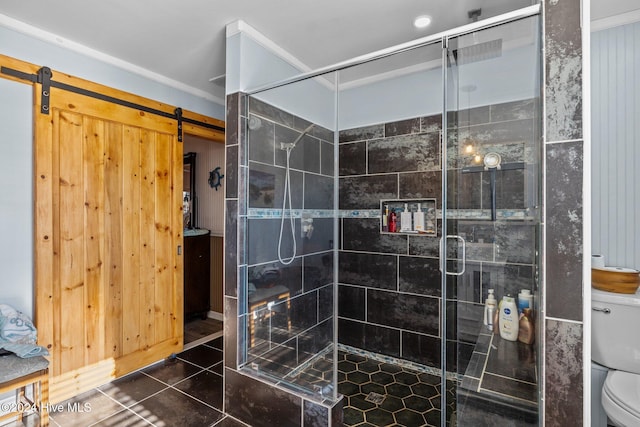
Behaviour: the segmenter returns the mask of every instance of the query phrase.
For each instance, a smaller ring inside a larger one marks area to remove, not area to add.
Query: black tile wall
[[[339,259],[339,339],[342,343],[440,368],[442,276],[439,267],[439,238],[380,233],[379,218],[355,218],[343,215]],[[381,199],[435,198],[441,208],[441,115],[435,115],[340,131],[339,208],[345,211],[379,209]],[[466,253],[467,261],[464,276],[447,279],[447,298],[452,300],[449,327],[451,345],[448,351],[448,370],[463,372],[469,362],[482,320],[482,305],[489,287],[494,288],[499,297],[508,292],[516,295],[521,288],[534,289],[535,226],[523,221],[449,220],[448,234],[459,234],[467,240]],[[500,153],[504,162],[532,162],[536,155],[531,149],[537,141],[536,100],[524,100],[500,105],[490,105],[452,113],[449,118],[452,125],[449,134],[452,142],[471,138],[481,154],[493,151]],[[490,172],[462,173],[460,169],[448,170],[448,207],[459,209],[487,209],[491,208]],[[537,189],[523,169],[496,172],[496,202],[498,209],[524,209],[536,199],[527,193]],[[463,144],[449,144],[449,165],[476,165],[461,150]],[[462,262],[451,261],[449,271],[461,270]],[[379,338],[374,340],[367,330],[376,332]],[[437,236],[442,235],[440,222]],[[452,245],[450,255],[456,255]]]
[[[367,321],[382,325],[395,327],[414,332],[418,332],[437,336],[439,333],[439,324],[440,318],[438,298],[410,295],[402,293],[371,289],[367,291]]]
[[[399,256],[399,270],[398,291],[424,295],[437,296],[441,296],[441,274],[439,268],[439,259],[435,258],[427,258],[404,256]]]
[[[396,256],[385,255],[381,254],[350,252],[342,251],[339,255],[339,269],[338,280],[341,283],[365,286],[373,288],[388,289],[395,290],[397,287],[397,270],[398,260]]]
[[[380,221],[375,218],[344,218],[342,221],[342,250],[363,251],[385,253],[404,254],[407,250],[407,235],[380,234]],[[379,208],[379,202],[377,208]]]
[[[304,416],[303,425],[306,427],[321,427],[329,425],[329,408],[325,407],[309,401],[304,401]]]
[[[252,113],[260,116],[261,120],[263,118],[276,123],[292,128],[294,128],[294,117],[292,114],[275,107],[254,97],[247,97],[249,115]]]
[[[267,384],[249,377],[227,368],[225,372],[225,409],[228,414],[250,425],[258,427],[285,426],[301,426],[302,399],[280,390]]]
[[[545,81],[546,137],[546,142],[582,139],[582,49],[580,0],[566,0],[560,1],[550,0],[545,2],[547,10],[545,15],[546,83]]]
[[[431,336],[402,331],[402,357],[408,360],[428,366],[439,368],[441,367],[440,361],[441,359],[441,339]]]
[[[518,101],[504,103],[491,106],[490,110],[491,120],[496,122],[521,119],[535,119],[538,106],[538,102],[534,99]]]
[[[397,198],[398,192],[398,176],[395,174],[391,175],[378,175],[351,177],[340,178],[339,186],[339,209],[373,209],[380,208],[380,199],[393,199]]]
[[[317,311],[318,305],[318,297],[317,292],[309,292],[291,299],[291,305],[290,314],[292,326],[293,329],[305,330],[318,323],[318,315]]]
[[[333,283],[333,270],[334,260],[333,252],[326,252],[307,256],[303,258],[303,269],[304,279],[303,277],[304,292],[307,292],[317,288],[325,286]]]
[[[342,285],[339,285],[338,292],[338,316],[346,318],[364,321],[365,319],[365,297],[366,289],[362,287]]]
[[[252,118],[260,120],[260,125],[257,129],[249,131],[248,144],[248,156],[249,160],[270,164],[274,164],[275,142],[275,123],[265,120],[258,119],[255,115],[250,115],[250,119]]]
[[[249,171],[248,196],[249,208],[282,208],[284,192],[285,172],[285,168],[257,163],[250,162]],[[290,169],[291,203],[292,209],[299,209],[303,207],[303,173]]]
[[[319,175],[309,174],[305,174],[304,185],[304,209],[333,209],[334,201],[334,187],[333,178]]]
[[[330,218],[313,218],[313,234],[304,237],[300,236],[301,222],[299,218],[294,220],[295,234],[291,236],[289,220],[285,220],[284,231],[280,239],[281,218],[263,218],[249,217],[247,221],[246,248],[249,280],[257,287],[280,285],[286,286],[289,290],[291,298],[288,318],[275,316],[270,322],[289,320],[291,325],[284,323],[276,335],[263,330],[255,330],[262,336],[280,344],[286,341],[294,355],[300,342],[308,342],[308,337],[297,334],[308,335],[308,330],[315,330],[314,326],[329,317],[333,300],[328,298],[332,293],[325,289],[320,293],[317,288],[332,285],[333,261],[330,251],[334,248],[334,220]],[[291,205],[293,209],[310,209],[329,210],[334,208],[334,182],[332,176],[321,174],[325,172],[333,173],[333,133],[329,130],[316,125],[303,135],[302,131],[309,128],[311,123],[259,100],[251,98],[248,103],[249,114],[260,121],[260,127],[248,131],[249,171],[247,188],[249,208],[282,209],[287,160],[290,166]],[[281,241],[280,255],[286,260],[293,254],[293,238],[295,242],[297,258],[289,265],[283,265],[278,260],[278,245]],[[286,151],[281,149],[281,143],[290,144],[297,140],[296,146],[291,150],[288,160]]]
[[[227,200],[225,202],[225,236],[224,240],[225,252],[225,267],[224,271],[225,283],[225,295],[232,296],[236,296],[236,290],[238,261],[237,256],[238,245],[237,228],[238,204],[237,200]]]
[[[340,318],[338,324],[339,338],[338,336],[339,343],[363,349],[370,351],[395,357],[400,357],[400,330],[372,324]]]
[[[357,175],[361,175],[366,174],[367,169],[366,156],[366,142],[363,141],[345,144],[340,144],[339,149],[339,172],[340,176]]]
[[[321,158],[321,174],[328,176],[334,176],[334,144],[326,142],[329,140],[323,140],[321,143],[321,150],[320,154]]]
[[[328,319],[331,319],[334,314],[334,292],[336,291],[333,283],[318,289],[318,298],[319,304],[318,315],[319,321],[324,321]]]
[[[368,126],[345,130],[341,130],[339,134],[339,142],[341,143],[345,142],[360,141],[384,137],[384,125],[379,124],[377,125]]]
[[[310,135],[305,135],[297,143],[294,149],[290,150],[289,163],[291,168],[308,172],[320,173],[320,140]],[[300,132],[294,130],[283,126],[276,125],[275,132],[275,165],[286,166],[287,156],[285,150],[280,149],[280,143],[292,143],[300,136]]]
[[[410,199],[414,198],[418,199],[423,198],[432,198],[441,199],[441,194],[442,180],[441,171],[431,171],[429,172],[423,172],[401,173],[399,176],[399,198],[404,199]]]
[[[540,322],[546,328],[545,353],[545,421],[547,426],[582,425],[584,404],[589,404],[581,399],[584,384],[583,359],[583,332],[582,318],[583,304],[583,287],[589,283],[582,276],[584,246],[583,215],[583,185],[585,173],[583,161],[582,54],[582,35],[583,27],[580,0],[544,0],[544,33],[545,72],[544,91],[545,113],[545,144],[547,168],[544,175],[547,197],[545,208],[545,223],[546,249],[544,256],[546,283],[546,316],[555,318]]]
[[[325,349],[333,340],[333,319],[328,319],[320,323],[319,323],[307,332],[298,336],[298,345],[299,359],[298,363],[301,363],[311,357],[312,357],[320,351]]]
[[[237,144],[232,146],[226,146],[226,170],[225,174],[226,182],[225,181],[226,197],[229,198],[238,198],[238,148]]]
[[[582,198],[582,178],[583,164],[582,141],[560,143],[547,146],[547,211],[548,215],[547,228],[547,250],[556,256],[546,259],[547,277],[558,277],[563,279],[547,283],[547,316],[582,321],[582,259],[583,255],[582,242],[583,215]]]
[[[583,391],[583,373],[582,369],[583,363],[582,351],[583,345],[583,328],[582,324],[552,320],[547,320],[546,324],[545,345],[545,371],[546,381],[545,398],[546,402],[545,409],[545,417],[546,425],[550,426],[583,425],[583,407],[581,398]]]
[[[331,344],[333,338],[334,288],[334,220],[330,218],[313,218],[314,231],[311,236],[302,237],[299,232],[301,223],[299,218],[295,220],[295,235],[291,237],[289,222],[285,220],[281,256],[287,260],[293,252],[293,238],[297,248],[295,261],[288,265],[278,262],[278,241],[281,219],[256,216],[253,210],[280,209],[282,205],[287,158],[279,143],[292,143],[310,126],[309,122],[254,98],[238,93],[227,96],[227,123],[232,125],[226,134],[227,152],[227,180],[225,223],[225,411],[253,426],[298,426],[302,425],[327,426],[333,420],[333,426],[340,426],[341,415],[335,413],[341,405],[332,408],[305,401],[303,397],[248,376],[237,368],[250,361],[257,363],[261,370],[284,375]],[[316,125],[298,141],[289,158],[292,209],[333,209],[334,138],[332,131]],[[271,306],[269,322],[257,321],[252,326],[256,343],[246,351],[244,343],[248,338],[247,305],[254,290],[260,291],[281,285],[288,290],[290,300]],[[255,129],[245,129],[249,117],[260,122]],[[266,323],[275,327],[268,330]],[[265,353],[265,348],[274,350]]]
[[[237,304],[238,302],[236,298],[226,297],[224,299],[225,320],[224,323],[224,363],[226,367],[233,369],[237,369],[237,346],[238,348],[237,333],[238,322],[237,313]]]
[[[251,218],[247,220],[247,263],[251,265],[263,263],[273,262],[278,260],[278,247],[279,235],[281,223],[281,219],[271,219]],[[290,229],[290,224],[287,218],[284,225],[282,238],[281,251],[282,257],[286,259],[290,257],[293,252],[293,242]],[[297,232],[295,233],[296,245],[297,249],[302,248],[302,239]],[[300,229],[300,222],[298,218],[294,222],[295,231]]]
[[[424,134],[417,134],[388,137],[368,141],[367,147],[368,161],[368,173],[404,172],[415,171],[440,170],[439,151],[439,133],[426,133]]]

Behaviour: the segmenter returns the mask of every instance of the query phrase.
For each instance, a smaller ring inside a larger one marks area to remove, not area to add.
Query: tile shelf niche
[[[422,199],[384,199],[380,201],[380,232],[383,234],[401,234],[406,235],[429,236],[433,237],[437,235],[437,219],[436,198],[424,198]],[[404,212],[405,204],[412,217],[412,231],[400,231],[401,227],[401,213]],[[415,226],[413,223],[413,214],[418,211],[418,205],[424,214],[424,230],[419,232],[414,230]],[[393,232],[388,231],[389,215],[394,210],[397,216],[397,231]],[[385,217],[387,220],[387,229],[385,229]]]

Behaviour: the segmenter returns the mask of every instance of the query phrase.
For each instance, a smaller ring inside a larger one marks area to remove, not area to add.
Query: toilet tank
[[[620,294],[592,289],[592,360],[609,368],[640,374],[640,310],[640,291],[634,294]]]

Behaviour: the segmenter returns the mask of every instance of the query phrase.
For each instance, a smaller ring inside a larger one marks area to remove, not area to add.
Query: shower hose
[[[292,210],[290,174],[290,156],[293,146],[286,148],[286,165],[282,212],[278,244],[278,257],[280,262],[285,265],[291,264],[295,258],[297,249],[296,245],[295,230],[295,221]],[[293,248],[291,257],[285,259],[282,255],[282,243],[285,219],[287,201],[288,199],[288,206],[289,218]]]

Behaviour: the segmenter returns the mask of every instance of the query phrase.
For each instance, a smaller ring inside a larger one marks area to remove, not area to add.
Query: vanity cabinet
[[[208,230],[200,229],[202,230],[191,230],[185,231],[184,244],[184,317],[186,321],[194,317],[199,316],[204,319],[206,318],[210,308],[210,238]]]

